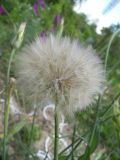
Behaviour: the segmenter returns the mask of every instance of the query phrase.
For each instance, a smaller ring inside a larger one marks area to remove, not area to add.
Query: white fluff
[[[94,51],[90,46],[86,48],[79,44],[79,42],[75,40],[71,40],[67,37],[59,38],[53,35],[49,35],[44,42],[38,38],[32,43],[24,48],[18,56],[17,66],[18,78],[18,84],[26,96],[32,101],[37,96],[37,101],[41,103],[50,102],[55,103],[56,99],[55,98],[57,94],[59,109],[64,109],[68,112],[71,111],[73,112],[79,109],[83,109],[90,105],[90,104],[94,102],[94,97],[97,95],[102,93],[103,89],[103,84],[105,79],[104,76],[104,71],[102,66],[101,61]]]

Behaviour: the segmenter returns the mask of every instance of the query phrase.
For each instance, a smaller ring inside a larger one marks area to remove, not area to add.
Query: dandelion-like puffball
[[[77,40],[72,40],[66,37],[62,38],[53,35],[49,35],[44,41],[38,38],[33,42],[29,45],[25,46],[22,51],[18,55],[17,59],[18,59],[17,63],[18,85],[22,90],[24,94],[32,101],[36,97],[38,103],[42,105],[47,102],[51,103],[56,104],[56,98],[57,100],[57,104],[59,109],[73,112],[78,110],[84,109],[88,106],[94,102],[94,97],[99,94],[101,94],[103,90],[104,79],[104,71],[102,66],[101,61],[94,51],[91,47],[85,47],[80,44]]]

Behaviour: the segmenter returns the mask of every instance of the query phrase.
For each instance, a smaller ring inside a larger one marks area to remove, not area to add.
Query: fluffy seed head
[[[51,36],[46,37],[45,41],[43,41],[38,38],[31,44],[23,48],[21,52],[18,56],[17,66],[18,80],[18,85],[29,99],[32,100],[36,97],[38,102],[43,103],[48,102],[55,103],[57,96],[57,101],[60,109],[61,107],[68,111],[75,111],[78,109],[84,109],[89,105],[94,102],[94,97],[99,94],[101,94],[103,89],[104,75],[104,71],[99,58],[91,47],[86,48],[79,44],[79,42],[75,40],[71,40],[67,37],[63,38],[59,38],[53,35],[49,35]]]

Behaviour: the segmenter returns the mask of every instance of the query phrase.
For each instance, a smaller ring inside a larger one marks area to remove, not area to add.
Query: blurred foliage
[[[77,14],[73,9],[74,1],[66,0],[45,0],[45,7],[38,5],[38,11],[33,7],[37,0],[1,0],[0,3],[4,10],[4,12],[0,14],[0,71],[6,75],[7,68],[10,55],[11,51],[14,48],[13,41],[17,33],[19,27],[22,22],[26,22],[27,26],[25,32],[24,40],[22,46],[31,42],[36,36],[40,36],[42,38],[52,32],[56,34],[60,29],[61,21],[63,21],[63,36],[68,36],[79,39],[79,41],[85,45],[92,45],[102,59],[104,64],[108,44],[113,33],[117,31],[120,27],[120,25],[114,25],[108,28],[103,28],[101,35],[96,32],[96,24],[89,24],[87,17],[83,14]],[[119,33],[113,41],[110,49],[106,74],[108,83],[107,84],[107,89],[101,103],[100,112],[99,132],[100,136],[100,144],[105,147],[105,151],[98,160],[104,160],[108,159],[115,160],[120,160],[120,116],[119,118],[120,111],[120,107],[119,96],[116,100],[115,96],[120,90],[120,38]],[[95,118],[95,111],[94,107],[85,111],[76,114],[77,121],[79,121],[80,127],[79,129],[81,134],[81,132],[89,132],[93,125]],[[21,132],[22,141],[28,143],[29,139],[30,130],[29,126],[25,126]],[[35,128],[35,135],[31,138],[35,141],[38,136],[38,128]],[[61,17],[60,22],[55,23],[55,18],[58,14]],[[14,73],[14,60],[12,64],[11,76],[15,76]],[[104,116],[103,114],[108,106],[109,109]]]
[[[29,145],[30,141],[32,142],[40,139],[41,133],[41,129],[38,125],[34,125],[34,127],[31,134],[31,125],[27,125],[26,127],[25,125],[21,131],[21,135],[22,139],[23,142]]]

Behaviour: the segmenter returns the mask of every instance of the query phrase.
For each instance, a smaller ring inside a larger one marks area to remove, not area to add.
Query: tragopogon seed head
[[[75,40],[71,41],[68,37],[60,38],[53,35],[49,35],[51,36],[46,37],[45,41],[43,41],[38,38],[31,44],[25,47],[22,51],[18,56],[17,68],[18,74],[18,85],[31,101],[36,97],[38,102],[44,102],[48,101],[55,104],[57,94],[57,97],[59,108],[64,107],[66,110],[75,111],[78,109],[83,109],[89,105],[94,101],[94,96],[102,93],[103,89],[104,75],[104,71],[99,58],[91,47],[86,48],[79,44],[79,42]]]

